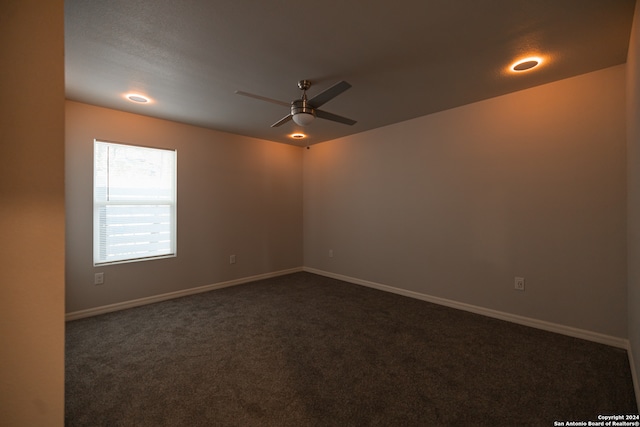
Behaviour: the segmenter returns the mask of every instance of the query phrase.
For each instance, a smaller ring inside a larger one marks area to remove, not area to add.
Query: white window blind
[[[95,265],[172,256],[176,255],[176,186],[177,152],[172,150],[142,147],[94,140],[94,261]]]

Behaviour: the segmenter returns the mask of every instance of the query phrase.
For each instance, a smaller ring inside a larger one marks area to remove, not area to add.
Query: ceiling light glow
[[[130,93],[125,95],[126,99],[127,99],[132,102],[137,103],[150,103],[150,99],[148,97],[138,94],[134,93]]]
[[[512,72],[521,72],[528,71],[540,65],[544,60],[540,57],[528,57],[517,61],[509,67]]]
[[[295,133],[290,135],[290,137],[294,139],[302,139],[306,138],[306,135],[302,133]]]

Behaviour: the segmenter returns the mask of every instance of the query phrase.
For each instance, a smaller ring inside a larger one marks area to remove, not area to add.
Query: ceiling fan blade
[[[292,115],[290,114],[281,119],[275,123],[270,126],[273,127],[278,127],[287,122],[291,120],[292,120]]]
[[[321,110],[316,109],[315,112],[317,117],[337,122],[349,125],[353,125],[353,124],[357,123],[356,121],[348,118],[331,113]]]
[[[310,104],[316,109],[332,99],[337,96],[351,87],[349,83],[345,81],[340,81],[324,91],[311,98],[308,102]]]
[[[290,103],[273,99],[241,91],[235,91],[235,95],[236,94],[268,102],[283,106],[290,107]]]

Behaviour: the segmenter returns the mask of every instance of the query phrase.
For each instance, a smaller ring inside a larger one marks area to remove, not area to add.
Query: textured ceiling
[[[65,0],[66,95],[67,99],[294,145],[310,145],[519,90],[626,62],[626,58],[635,0],[441,0],[323,0],[318,2],[235,0],[105,0],[101,1]],[[325,104],[321,109],[357,120],[353,126],[318,119],[303,129],[291,122],[275,129],[269,126],[288,113],[287,107],[236,95],[236,89],[288,102],[300,96],[296,83],[302,79],[312,80],[309,98],[341,80],[347,80],[353,87]],[[516,59],[533,54],[542,55],[546,61],[537,70],[516,74],[504,71]],[[154,99],[149,105],[136,105],[122,98],[127,92],[138,92]],[[288,135],[301,130],[309,136],[306,140],[294,141]]]

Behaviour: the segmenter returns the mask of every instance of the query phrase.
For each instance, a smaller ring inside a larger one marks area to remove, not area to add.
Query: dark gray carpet
[[[552,426],[554,421],[595,420],[599,414],[637,414],[637,410],[626,351],[476,315],[307,273],[298,273],[67,323],[66,342],[66,425],[71,426],[334,426],[519,425]]]

